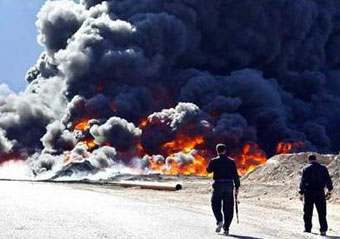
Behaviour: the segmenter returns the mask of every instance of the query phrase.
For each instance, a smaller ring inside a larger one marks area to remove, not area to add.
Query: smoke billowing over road
[[[247,0],[243,1],[229,0],[136,0],[83,0],[79,3],[66,0],[56,1],[47,1],[38,14],[37,27],[39,32],[38,41],[46,48],[35,65],[28,71],[26,79],[30,84],[24,93],[14,94],[4,86],[0,86],[0,157],[2,162],[15,159],[25,159],[37,174],[71,162],[89,162],[95,170],[123,164],[134,168],[161,171],[168,173],[203,174],[206,159],[211,156],[217,142],[227,142],[231,154],[235,156],[243,173],[264,162],[266,156],[293,150],[312,150],[320,152],[337,152],[340,148],[340,70],[340,3],[335,0]]]

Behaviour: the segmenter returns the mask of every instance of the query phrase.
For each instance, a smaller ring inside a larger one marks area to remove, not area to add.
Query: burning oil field
[[[47,1],[37,16],[38,40],[45,49],[35,65],[28,71],[26,79],[29,85],[23,93],[15,94],[2,84],[0,89],[0,162],[4,165],[18,164],[27,167],[33,176],[50,175],[84,176],[93,175],[112,175],[120,173],[147,174],[153,172],[171,175],[191,175],[208,176],[205,169],[209,159],[213,157],[216,143],[226,143],[230,154],[235,158],[241,174],[246,174],[275,154],[291,152],[312,151],[323,153],[332,153],[340,151],[340,60],[339,1],[333,0],[320,1],[316,0],[248,0],[244,1],[198,0],[82,0],[78,3],[72,1],[63,0],[59,1]]]

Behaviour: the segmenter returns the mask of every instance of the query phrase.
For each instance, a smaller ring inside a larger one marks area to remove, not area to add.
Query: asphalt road
[[[211,221],[211,216],[175,208],[147,203],[142,200],[130,199],[123,196],[115,196],[91,191],[75,189],[59,185],[10,182],[0,182],[0,238],[7,239],[51,239],[55,238],[80,239],[108,239],[115,238],[119,239],[132,238],[168,238],[207,238],[213,236]]]
[[[148,201],[144,198],[130,198],[118,193],[114,195],[105,193],[74,188],[60,185],[14,182],[0,182],[0,238],[7,239],[104,239],[117,238],[121,239],[130,238],[160,239],[164,238],[168,239],[225,238],[223,235],[219,235],[214,232],[215,226],[211,213],[205,210],[194,210],[189,208],[172,206],[166,203]],[[232,237],[237,238],[292,238],[292,235],[278,234],[277,227],[267,233],[260,227],[246,223],[233,226]],[[303,234],[297,234],[297,238],[304,238]],[[257,219],[264,220],[264,218]]]

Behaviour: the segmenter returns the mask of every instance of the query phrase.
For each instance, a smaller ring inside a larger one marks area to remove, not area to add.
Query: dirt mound
[[[274,186],[277,185],[284,186],[284,191],[286,192],[290,191],[289,196],[293,196],[293,193],[297,193],[298,185],[300,180],[302,168],[308,163],[308,156],[312,153],[300,153],[296,154],[285,154],[277,155],[268,160],[266,164],[258,167],[251,173],[245,176],[242,181],[247,184],[255,183],[261,183]],[[335,192],[334,198],[340,199],[340,155],[335,155],[327,154],[329,155],[316,154],[318,161],[325,165],[329,170],[331,176],[333,180],[336,194]]]
[[[244,181],[253,181],[267,183],[283,183],[285,184],[294,182],[294,183],[298,181],[301,175],[301,171],[304,166],[308,163],[308,157],[311,153],[300,153],[296,154],[285,154],[277,155],[269,159],[266,164],[257,168],[251,173],[244,177]],[[331,164],[334,160],[335,155],[324,155],[316,154],[319,161],[323,164],[327,166]]]
[[[340,193],[340,155],[339,155],[334,158],[334,159],[328,166],[329,171],[331,176],[333,180],[333,183],[335,188],[335,192],[338,196]]]
[[[91,164],[88,160],[83,160],[85,161],[77,162],[72,162],[65,166],[63,168],[56,172],[54,176],[49,179],[54,180],[63,177],[70,177],[75,175],[82,176],[89,175],[87,174],[92,173],[94,174],[98,172],[98,169]]]

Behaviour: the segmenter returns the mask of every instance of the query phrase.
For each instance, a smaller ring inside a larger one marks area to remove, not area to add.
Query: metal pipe
[[[177,191],[182,189],[182,185],[177,183],[178,184],[173,184],[156,182],[152,182],[136,181],[119,181],[117,182],[109,182],[110,185],[125,187],[138,187],[142,189],[162,190],[165,191]]]
[[[103,185],[107,185],[125,187],[138,187],[142,189],[162,190],[163,191],[177,191],[182,189],[182,185],[178,183],[176,184],[165,183],[155,182],[133,181],[103,181],[81,180],[40,180],[18,179],[0,179],[0,181],[8,181],[27,182],[46,183],[67,184],[86,184]]]

